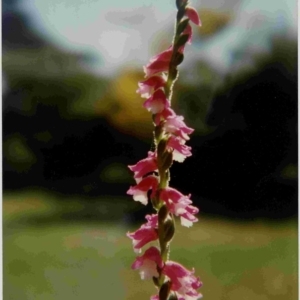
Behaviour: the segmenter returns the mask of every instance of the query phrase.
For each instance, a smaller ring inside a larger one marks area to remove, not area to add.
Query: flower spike
[[[177,11],[175,33],[172,45],[167,49],[152,57],[144,69],[146,79],[139,82],[137,91],[145,100],[143,106],[151,113],[154,126],[154,140],[155,150],[148,152],[148,156],[128,168],[133,172],[136,185],[130,187],[127,193],[135,200],[147,206],[149,197],[156,213],[146,216],[147,222],[134,232],[128,232],[127,235],[132,241],[134,251],[140,253],[143,247],[147,246],[150,242],[157,243],[158,247],[152,246],[145,250],[144,254],[137,257],[132,265],[132,269],[139,270],[141,279],[152,279],[158,291],[149,300],[197,300],[203,296],[197,291],[202,285],[200,279],[194,275],[194,270],[190,271],[180,264],[170,260],[170,244],[175,234],[175,217],[179,217],[182,226],[190,227],[199,219],[195,216],[200,210],[193,205],[189,195],[184,195],[176,189],[169,186],[170,178],[170,169],[174,161],[181,162],[192,155],[191,147],[185,144],[194,130],[186,125],[183,116],[178,115],[171,107],[171,101],[174,84],[178,77],[178,65],[183,62],[185,46],[191,43],[192,31],[190,21],[201,27],[201,21],[196,10],[188,5],[188,0],[176,0]]]

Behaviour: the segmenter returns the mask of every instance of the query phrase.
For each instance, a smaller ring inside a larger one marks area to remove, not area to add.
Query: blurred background
[[[170,46],[176,11],[175,0],[109,0],[2,0],[3,186],[4,300],[92,299],[147,299],[155,292],[152,282],[141,282],[138,273],[129,269],[135,257],[125,232],[135,230],[152,209],[136,203],[125,193],[134,182],[128,167],[144,157],[151,146],[152,128],[151,115],[142,108],[142,99],[136,94],[137,82],[143,79],[142,67],[152,56]],[[180,261],[189,268],[195,267],[204,284],[201,290],[206,300],[232,299],[237,300],[297,299],[297,215],[298,211],[297,160],[297,59],[297,0],[280,1],[238,0],[194,0],[192,4],[198,11],[204,25],[200,28],[193,27],[193,44],[186,47],[185,59],[180,68],[180,76],[175,87],[173,105],[176,112],[185,116],[186,124],[196,129],[188,144],[193,147],[193,155],[182,164],[173,164],[171,171],[171,185],[186,194],[191,193],[194,204],[200,208],[199,222],[190,229],[178,227],[172,246],[171,259]]]

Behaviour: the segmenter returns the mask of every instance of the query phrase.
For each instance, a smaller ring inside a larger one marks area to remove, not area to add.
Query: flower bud
[[[171,295],[168,300],[178,300],[178,298],[176,294],[175,293]]]
[[[151,202],[154,209],[158,210],[160,202],[159,198],[156,196],[152,198],[151,197]]]
[[[170,292],[171,282],[169,281],[165,282],[161,287],[159,293],[159,299],[162,300],[168,300],[169,292]]]
[[[187,34],[182,34],[179,38],[176,43],[176,47],[177,45],[179,49],[180,47],[185,45],[189,39],[189,35]]]
[[[180,22],[181,20],[185,15],[185,8],[182,7],[178,10],[177,15],[177,22]]]
[[[184,55],[182,53],[178,52],[175,57],[174,64],[177,66],[181,64],[184,59]],[[189,35],[184,35],[182,36],[187,37],[186,41],[187,41],[189,37],[187,36]]]
[[[158,213],[158,221],[160,224],[164,223],[164,222],[166,219],[168,215],[168,213],[169,213],[167,208],[166,205],[163,205],[160,209]]]
[[[164,224],[164,241],[168,243],[169,242],[171,241],[173,237],[175,232],[175,228],[174,223],[172,219],[167,219]]]
[[[166,139],[162,139],[157,146],[157,155],[159,160],[160,160],[159,158],[162,158],[166,150],[167,142],[167,140]],[[160,161],[159,165],[161,163]]]
[[[163,127],[162,125],[164,124],[159,124],[161,125],[155,126],[154,133],[155,139],[156,141],[160,140],[161,136],[163,132]],[[155,119],[155,115],[153,115],[153,120]]]
[[[152,277],[153,281],[156,287],[157,286],[158,288],[159,284],[159,281],[157,277]]]
[[[173,86],[178,77],[178,70],[176,68],[175,66],[175,68],[171,68],[169,72],[169,76],[171,83],[171,85],[170,90],[172,91]],[[172,96],[168,97],[171,98],[171,97]]]
[[[186,19],[182,21],[178,24],[176,35],[177,33],[178,37],[181,33],[183,33],[187,26],[189,22],[189,19]]]
[[[173,153],[168,151],[166,152],[165,152],[162,159],[163,163],[162,162],[161,169],[163,170],[167,170],[172,166],[173,160]]]

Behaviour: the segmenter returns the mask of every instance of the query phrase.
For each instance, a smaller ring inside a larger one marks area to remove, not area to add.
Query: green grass
[[[51,216],[63,216],[67,210],[77,214],[84,208],[82,203],[77,199],[65,201],[62,197],[55,197],[51,194],[26,192],[4,195],[3,208],[4,300],[29,300],[33,299],[44,300],[77,300],[81,299],[134,300],[149,299],[155,292],[152,281],[142,282],[137,273],[129,268],[135,257],[130,241],[124,234],[129,230],[133,230],[120,221],[109,222],[105,221],[59,221],[58,217],[53,217],[53,222],[40,222],[44,219],[51,220]],[[264,222],[238,223],[204,217],[200,217],[200,221],[190,229],[184,228],[178,224],[171,250],[171,259],[181,262],[189,268],[194,267],[204,283],[201,290],[206,300],[253,300],[282,299],[297,300],[297,223],[292,221],[273,224]],[[118,199],[114,202],[108,199],[103,204],[106,208],[102,210],[102,214],[112,210],[116,219],[122,219],[122,215],[128,208]],[[97,210],[101,220],[101,209]],[[61,207],[58,201],[64,201]]]

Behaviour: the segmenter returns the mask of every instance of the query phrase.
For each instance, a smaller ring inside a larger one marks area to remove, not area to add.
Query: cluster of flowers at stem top
[[[171,46],[166,50],[152,58],[144,68],[146,79],[140,82],[137,92],[146,99],[143,105],[153,115],[155,151],[149,151],[147,157],[129,167],[134,173],[135,185],[130,187],[127,194],[132,195],[134,200],[146,205],[150,199],[156,214],[146,215],[146,223],[134,232],[126,234],[132,241],[135,252],[140,253],[142,248],[150,242],[158,241],[159,247],[152,246],[144,251],[143,255],[137,257],[132,266],[133,270],[138,268],[142,279],[152,279],[158,291],[156,295],[152,296],[150,300],[196,300],[203,296],[196,290],[201,287],[202,283],[194,274],[194,270],[189,270],[180,264],[169,259],[170,253],[170,244],[175,232],[174,215],[179,217],[183,226],[190,227],[198,220],[195,216],[199,209],[193,206],[189,195],[184,195],[177,190],[169,186],[170,176],[170,167],[174,161],[183,162],[185,158],[191,156],[191,148],[185,144],[193,130],[185,124],[183,117],[176,114],[171,107],[172,88],[178,76],[177,66],[183,61],[183,54],[186,43],[191,43],[192,31],[190,21],[198,25],[202,25],[195,9],[189,6],[186,0],[177,0],[176,4],[178,9],[174,39]]]

